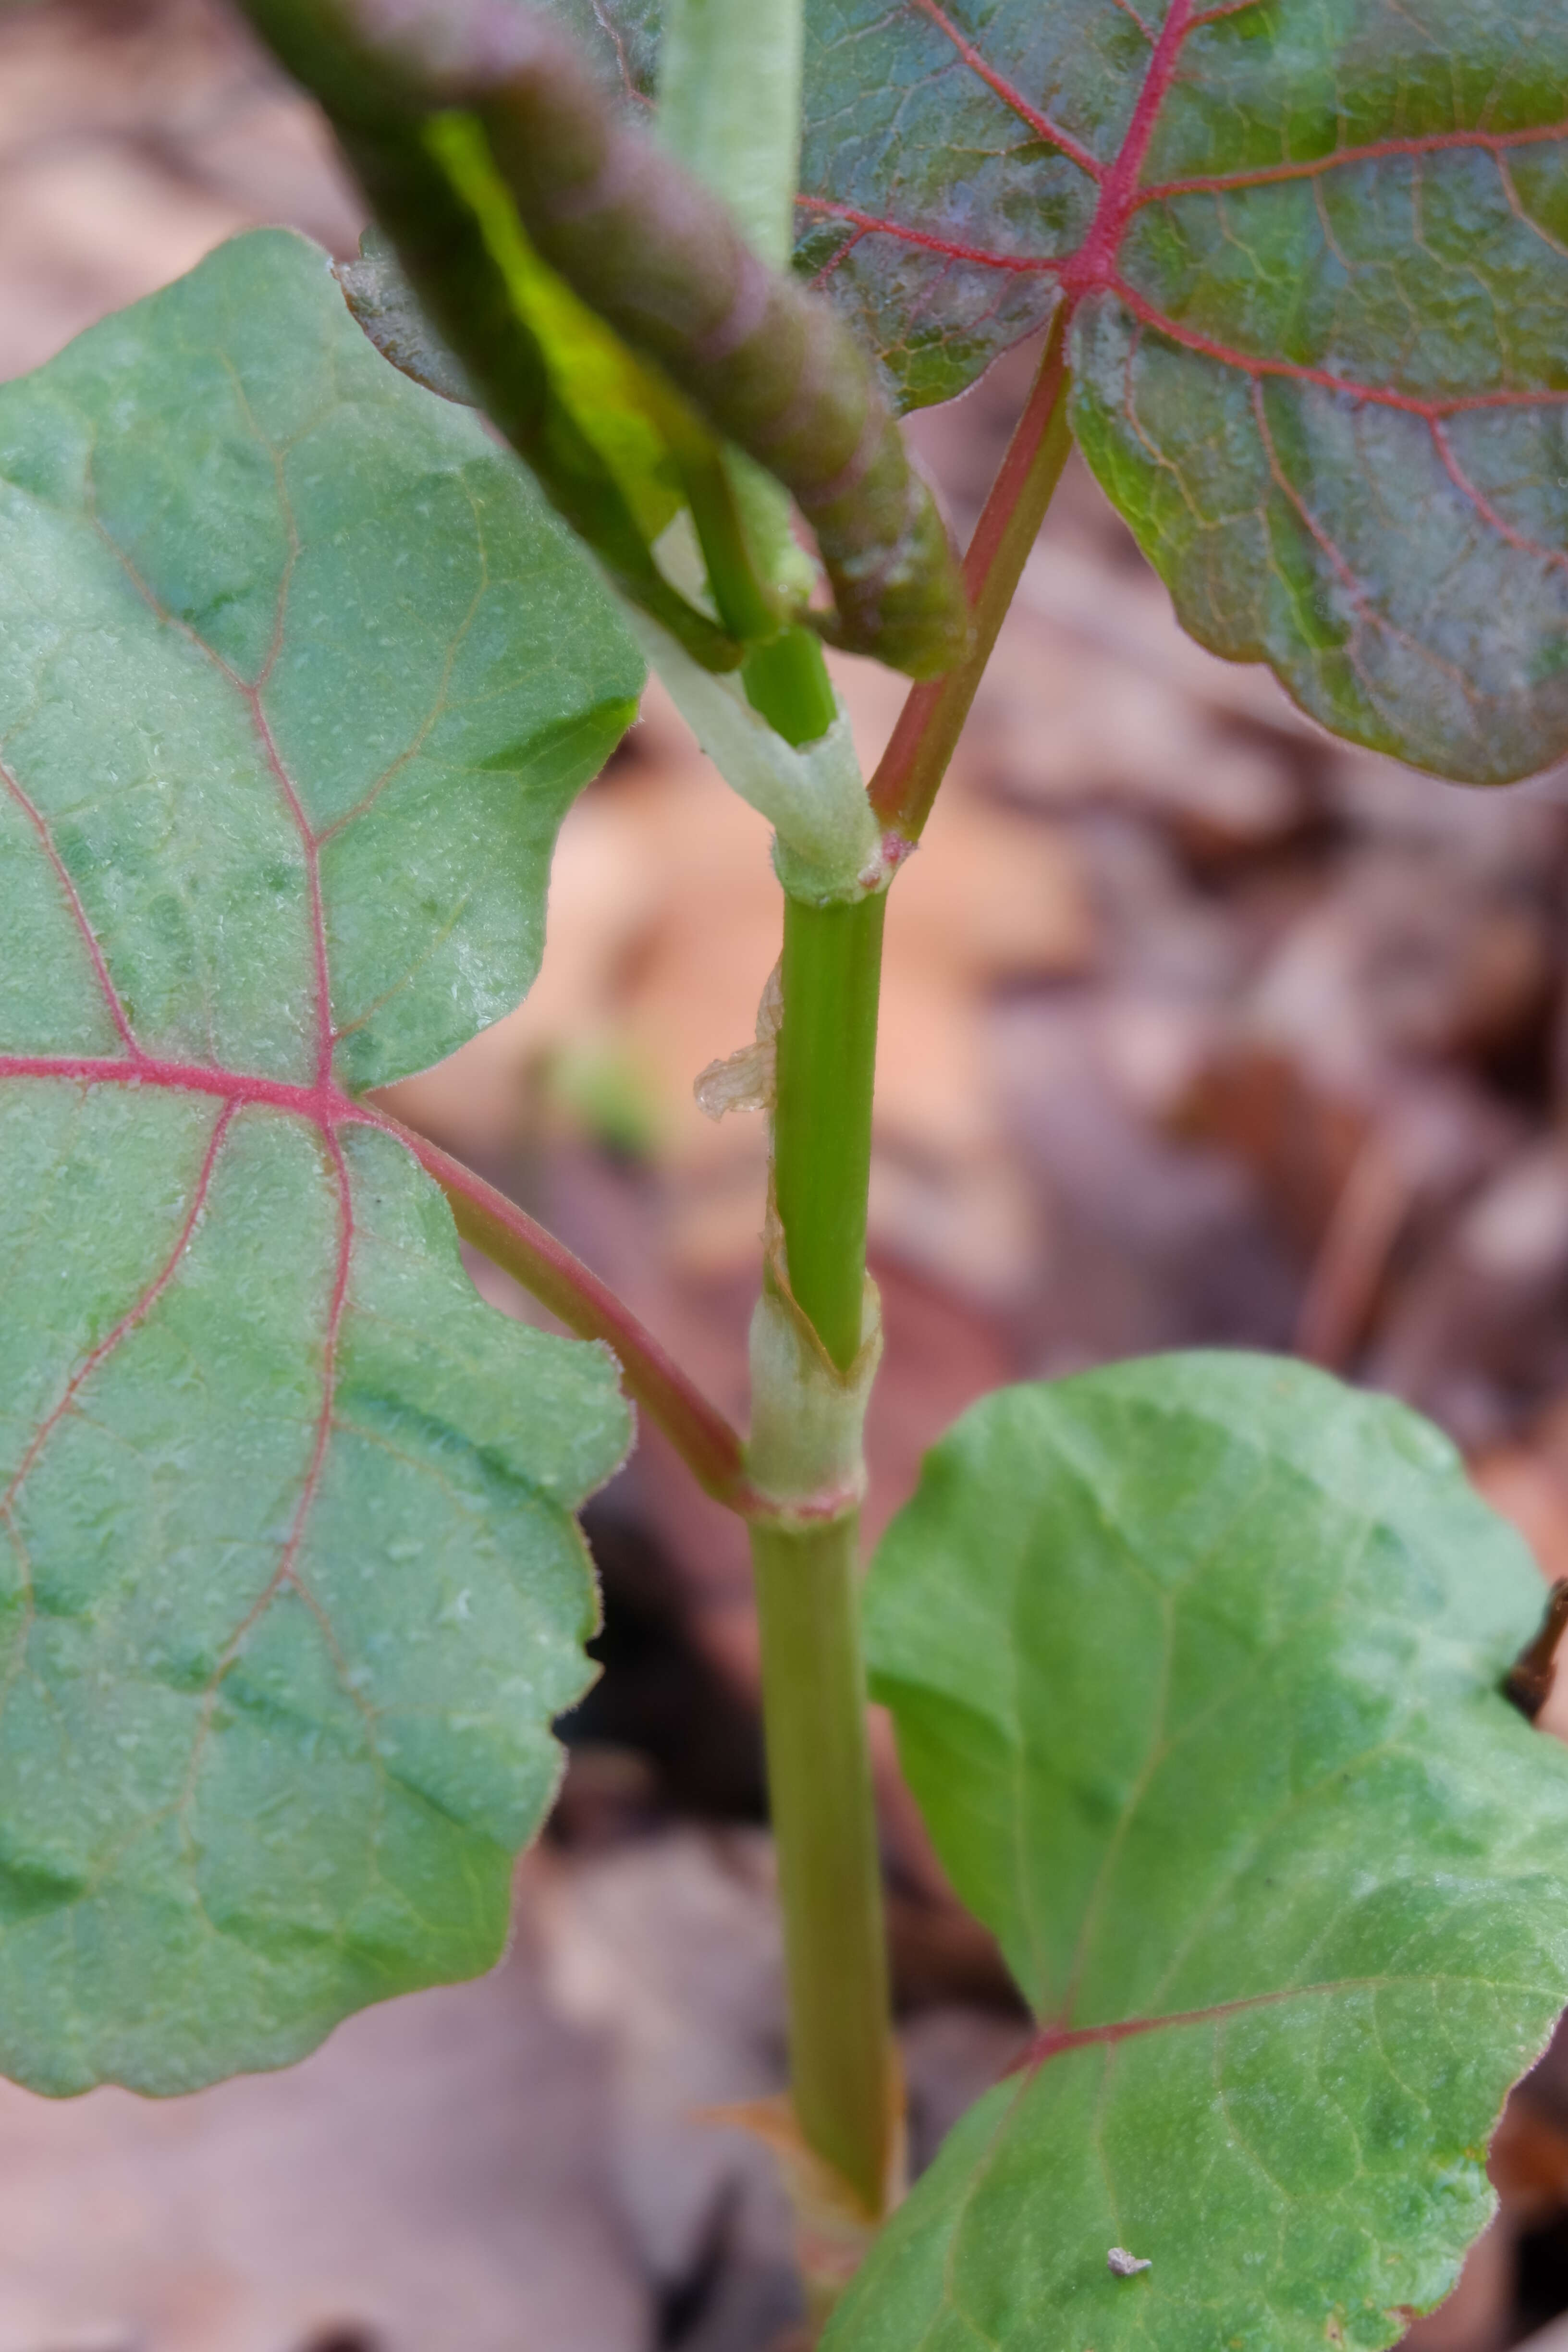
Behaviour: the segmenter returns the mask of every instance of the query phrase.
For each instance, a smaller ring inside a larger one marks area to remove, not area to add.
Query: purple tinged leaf
[[[1303,707],[1333,730],[1461,782],[1506,782],[1568,752],[1568,19],[1557,0],[807,0],[806,121],[796,265],[836,297],[873,345],[906,407],[953,397],[1004,349],[1071,306],[1072,425],[1093,469],[1169,586],[1184,625],[1222,656],[1268,662]],[[601,70],[648,76],[653,31],[647,5],[595,0]]]

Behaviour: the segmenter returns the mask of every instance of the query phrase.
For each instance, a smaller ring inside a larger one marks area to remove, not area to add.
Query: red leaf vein
[[[1042,2027],[1032,2038],[1010,2072],[1032,2073],[1054,2058],[1080,2048],[1110,2046],[1162,2031],[1214,2024],[1247,2012],[1298,2000],[1379,1990],[1400,1979],[1383,1977],[1331,1979],[1301,1986],[1287,1987],[1191,2010],[1152,2016],[1138,2016],[1098,2026],[1073,2028],[1054,2024]]]
[[[935,0],[907,0],[907,4],[934,25],[951,43],[963,61],[1021,121],[1097,182],[1105,176],[1105,167],[1087,147],[1056,124],[1041,110],[1032,105],[1012,83],[991,68],[980,52],[955,26]]]
[[[867,234],[885,235],[949,258],[1018,274],[1058,274],[1066,265],[1059,259],[1043,257],[1010,256],[967,245],[872,215],[837,201],[802,194],[796,200],[799,210],[842,219]],[[845,257],[841,255],[829,267],[829,271]]]
[[[1516,551],[1534,557],[1552,568],[1568,569],[1568,552],[1548,548],[1513,528],[1468,477],[1460,465],[1442,423],[1434,417],[1429,422],[1433,440],[1443,467],[1456,488],[1485,522]]]
[[[1313,179],[1355,164],[1405,157],[1420,158],[1447,152],[1475,150],[1501,158],[1521,147],[1568,139],[1568,123],[1558,123],[1504,133],[1490,133],[1474,130],[1387,139],[1355,147],[1338,149],[1319,158],[1250,168],[1236,173],[1199,175],[1145,185],[1136,193],[1136,207],[1194,194],[1219,194]]]
[[[322,1349],[321,1398],[310,1460],[293,1520],[271,1583],[258,1601],[257,1614],[283,1583],[298,1581],[294,1571],[308,1524],[320,1487],[332,1427],[341,1331],[348,1294],[355,1234],[352,1189],[342,1144],[334,1127],[322,1126],[322,1139],[332,1169],[337,1199],[338,1237],[334,1273]]]
[[[1118,274],[1112,273],[1106,281],[1110,290],[1144,325],[1184,346],[1253,377],[1268,376],[1310,384],[1360,401],[1432,421],[1460,414],[1514,407],[1524,408],[1568,404],[1568,388],[1498,389],[1482,393],[1430,397],[1355,381],[1325,368],[1238,351],[1177,320],[1148,300]]]
[[[310,926],[316,1042],[316,1079],[319,1089],[331,1087],[334,1040],[331,997],[331,977],[318,844],[296,788],[282,761],[261,701],[261,688],[241,686],[265,757],[298,834],[306,877]]]
[[[1244,14],[1257,0],[1194,10],[1191,0],[1173,0],[1158,37],[1121,148],[1109,168],[1086,153],[1076,157],[1100,184],[1095,211],[1088,234],[1076,250],[1059,257],[1007,255],[882,216],[822,195],[802,194],[797,201],[805,212],[843,219],[859,232],[821,273],[830,277],[866,236],[888,236],[941,257],[1014,275],[1058,278],[1070,310],[1091,290],[1110,291],[1142,325],[1181,346],[1253,377],[1293,381],[1420,418],[1436,430],[1442,419],[1473,412],[1568,404],[1568,388],[1493,390],[1432,397],[1351,379],[1332,369],[1238,350],[1173,317],[1130,284],[1118,263],[1132,215],[1153,202],[1195,193],[1224,194],[1254,186],[1316,178],[1353,163],[1472,149],[1495,155],[1501,164],[1517,149],[1568,138],[1568,123],[1534,126],[1510,132],[1463,131],[1374,142],[1308,161],[1140,185],[1142,172],[1162,109],[1177,77],[1184,45],[1201,28]],[[965,62],[1021,117],[1069,153],[1061,133],[987,62],[934,0],[905,0],[942,31]],[[1521,551],[1552,555],[1511,533],[1471,487],[1461,483],[1477,506]]]
[[[0,782],[35,832],[84,944],[100,993],[111,1021],[130,1055],[140,1061],[143,1056],[122,1003],[111,979],[103,951],[45,817],[7,766],[0,763]]]
[[[142,1322],[172,1282],[205,1204],[216,1160],[238,1105],[231,1099],[224,1104],[213,1126],[186,1212],[172,1247],[160,1268],[108,1333],[87,1353],[68,1381],[57,1402],[40,1423],[0,1497],[0,1515],[9,1520],[21,1487],[37,1463],[51,1434],[67,1416],[85,1382],[111,1357],[125,1339]]]

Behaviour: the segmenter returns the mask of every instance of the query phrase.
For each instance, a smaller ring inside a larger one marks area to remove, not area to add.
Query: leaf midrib
[[[1163,106],[1177,76],[1182,52],[1192,34],[1259,4],[1250,0],[1194,11],[1191,0],[1173,0],[1157,38],[1123,0],[1116,1],[1152,41],[1152,57],[1123,139],[1110,164],[1104,163],[992,68],[933,0],[902,0],[950,38],[960,59],[1014,114],[1100,190],[1089,230],[1074,252],[1058,256],[1011,256],[949,240],[809,193],[796,199],[802,210],[847,219],[862,235],[884,234],[954,259],[1016,275],[1055,275],[1070,317],[1088,295],[1104,291],[1124,303],[1142,325],[1199,354],[1248,374],[1303,383],[1421,418],[1436,432],[1445,417],[1489,409],[1568,404],[1568,387],[1496,389],[1435,399],[1352,380],[1334,371],[1242,351],[1187,327],[1137,290],[1116,264],[1135,215],[1153,204],[1190,194],[1220,194],[1307,178],[1364,163],[1471,148],[1501,158],[1514,148],[1568,137],[1568,123],[1527,126],[1515,132],[1465,131],[1372,142],[1301,162],[1140,185],[1140,175]],[[816,282],[825,282],[852,252],[857,237],[828,263]],[[1500,528],[1473,492],[1467,492],[1489,523]]]

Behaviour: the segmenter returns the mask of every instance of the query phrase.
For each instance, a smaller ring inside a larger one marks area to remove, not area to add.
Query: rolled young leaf
[[[663,446],[630,353],[612,354],[607,384],[603,351],[592,350],[595,322],[560,318],[565,289],[553,289],[517,229],[515,213],[458,121],[431,138],[425,111],[366,69],[358,54],[303,4],[248,9],[304,79],[296,54],[309,51],[312,84],[434,329],[430,336],[405,290],[374,248],[345,273],[344,294],[380,349],[415,380],[453,397],[478,400],[627,598],[655,616],[696,660],[713,670],[738,667],[744,648],[666,580],[650,550],[671,509],[650,522],[642,486],[602,445],[605,433]],[[666,407],[679,404],[671,389],[659,388]]]
[[[962,586],[941,517],[910,458],[870,365],[837,314],[750,252],[727,209],[621,118],[569,39],[521,0],[244,0],[248,13],[295,75],[321,99],[420,292],[508,433],[508,372],[531,369],[513,323],[499,313],[493,279],[473,257],[472,203],[456,192],[425,123],[445,113],[471,117],[527,236],[547,262],[630,344],[657,361],[715,427],[784,482],[812,525],[836,598],[836,639],[918,677],[937,675],[960,656],[967,629]]]

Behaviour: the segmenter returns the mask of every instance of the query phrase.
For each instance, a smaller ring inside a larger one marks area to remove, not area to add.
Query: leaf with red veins
[[[0,2069],[57,2094],[108,2080],[162,2093],[297,2058],[363,2002],[485,1969],[502,1947],[514,1854],[537,1827],[557,1776],[552,1721],[584,1687],[595,1596],[573,1510],[624,1454],[629,1420],[606,1352],[524,1329],[483,1307],[465,1276],[442,1194],[356,1089],[427,1064],[517,1002],[535,971],[555,826],[633,713],[642,666],[595,577],[516,467],[470,417],[406,383],[363,339],[316,249],[272,233],[241,239],[0,394]]]
[[[807,0],[806,105],[796,263],[846,305],[879,354],[906,407],[953,397],[1005,348],[1071,304],[1072,426],[1093,468],[1169,586],[1185,626],[1227,658],[1268,661],[1303,707],[1331,730],[1462,782],[1503,782],[1539,769],[1568,751],[1568,24],[1560,0]],[[626,0],[596,0],[594,31],[604,58],[633,30]],[[648,55],[650,12],[637,0],[635,47]]]
[[[918,1493],[884,1535],[867,1585],[866,1639],[873,1694],[891,1710],[902,1767],[954,1886],[995,1935],[1037,2023],[1016,2067],[963,2118],[872,2250],[830,2323],[823,2352],[1029,2352],[1047,2345],[1118,2352],[1205,2352],[1239,2344],[1277,2352],[1378,2351],[1452,2288],[1464,2251],[1494,2210],[1484,2156],[1509,2086],[1540,2053],[1568,1989],[1567,1757],[1506,1703],[1500,1679],[1541,1620],[1542,1581],[1522,1543],[1476,1496],[1449,1442],[1402,1407],[1278,1359],[1176,1354],[997,1392],[973,1407],[927,1458]],[[1106,2270],[1112,2246],[1149,2263],[1135,2283]]]

